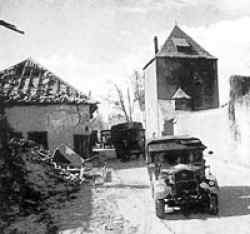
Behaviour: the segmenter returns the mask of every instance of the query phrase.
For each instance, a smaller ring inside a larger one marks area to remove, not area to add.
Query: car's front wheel
[[[165,211],[165,204],[164,199],[156,199],[155,201],[156,215],[157,217],[162,218],[164,217]]]
[[[211,194],[209,197],[209,210],[208,208],[209,213],[213,215],[217,215],[219,211],[218,204],[218,196],[215,194]]]

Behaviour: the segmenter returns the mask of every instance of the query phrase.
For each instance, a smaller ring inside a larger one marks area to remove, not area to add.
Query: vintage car
[[[147,142],[145,151],[153,199],[154,197],[155,203],[156,215],[160,218],[166,217],[165,208],[173,209],[176,208],[182,210],[184,214],[188,214],[193,209],[199,209],[214,215],[218,214],[218,184],[216,178],[211,174],[210,167],[205,165],[205,161],[203,157],[203,152],[206,148],[198,138],[187,136],[169,136],[157,139],[153,139]],[[207,153],[212,155],[212,150]]]

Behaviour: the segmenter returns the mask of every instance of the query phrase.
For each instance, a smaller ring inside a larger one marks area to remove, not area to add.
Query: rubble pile
[[[53,226],[53,218],[47,211],[49,206],[50,207],[62,205],[63,202],[73,197],[73,193],[79,191],[80,187],[80,179],[76,180],[73,180],[62,173],[60,169],[56,170],[52,160],[52,156],[47,152],[43,150],[37,145],[34,142],[22,139],[12,139],[8,144],[7,148],[0,151],[0,233],[40,233],[39,230],[43,233],[55,233],[57,228]]]

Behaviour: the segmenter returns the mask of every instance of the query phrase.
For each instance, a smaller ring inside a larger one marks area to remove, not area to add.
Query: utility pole
[[[7,144],[7,138],[8,124],[6,115],[5,110],[5,95],[4,90],[3,83],[4,82],[0,83],[0,148],[5,148]],[[25,32],[19,29],[14,25],[7,22],[3,20],[0,20],[0,26],[2,26],[18,33],[23,34]]]

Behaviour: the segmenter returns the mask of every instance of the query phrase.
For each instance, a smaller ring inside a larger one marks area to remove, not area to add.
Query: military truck
[[[168,209],[173,210],[176,208],[183,211],[184,214],[188,214],[193,209],[198,207],[201,210],[209,213],[213,215],[217,214],[219,210],[218,205],[218,192],[219,188],[216,178],[212,174],[209,166],[207,166],[203,156],[203,152],[206,148],[198,138],[187,136],[170,136],[149,140],[146,145],[146,159],[153,198],[155,202],[156,215],[160,218],[167,217],[168,212],[164,211]],[[210,150],[208,154],[213,154]]]
[[[125,161],[129,160],[132,156],[134,156],[138,159],[140,155],[144,155],[145,145],[145,131],[141,122],[127,122],[126,123],[116,124],[118,125],[113,125],[111,128],[111,140],[112,144],[115,148],[117,156],[117,158],[122,159],[120,160]]]

